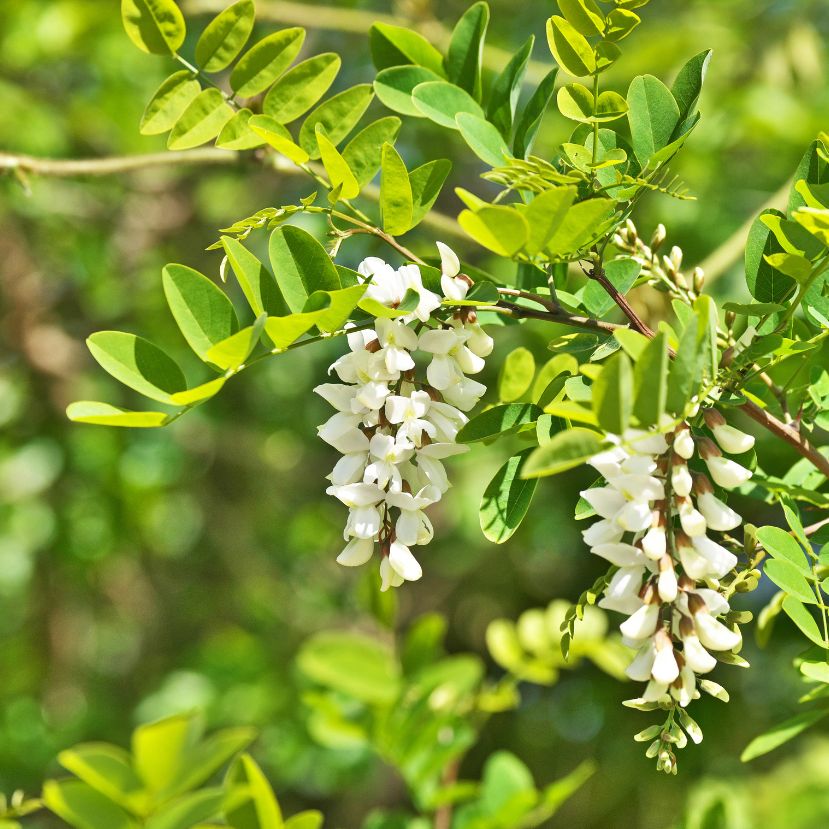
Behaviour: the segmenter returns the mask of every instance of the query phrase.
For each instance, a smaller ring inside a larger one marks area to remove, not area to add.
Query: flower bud
[[[688,460],[693,457],[695,444],[690,429],[687,425],[683,424],[677,430],[673,443],[673,449],[683,459]]]
[[[666,554],[659,560],[659,568],[660,572],[657,584],[659,596],[663,602],[670,603],[674,601],[678,594],[678,585],[677,578],[672,558]]]
[[[736,528],[742,521],[741,516],[710,492],[704,492],[697,497],[698,508],[704,517],[709,528],[719,532],[725,532]]]
[[[706,531],[707,527],[706,521],[702,514],[695,508],[691,499],[687,498],[678,499],[680,521],[683,531],[692,538],[703,535]]]
[[[752,476],[752,472],[734,461],[720,456],[711,456],[705,460],[710,474],[716,484],[726,489],[733,489],[738,487],[747,482]]]
[[[657,251],[659,247],[663,244],[666,238],[667,234],[664,224],[660,223],[655,229],[650,241],[650,247],[653,251]]]
[[[700,674],[710,672],[716,666],[717,660],[703,647],[695,633],[687,636],[683,636],[683,654],[687,665],[693,671]]]
[[[684,497],[690,494],[693,484],[693,480],[686,464],[677,462],[672,466],[671,473],[671,487],[675,494]]]
[[[705,279],[703,270],[699,267],[695,267],[692,273],[692,283],[694,291],[698,294],[702,293],[704,286],[704,279]]]
[[[641,540],[642,548],[645,554],[649,559],[658,560],[665,554],[667,547],[666,533],[664,526],[664,518],[657,526],[652,526]]]
[[[652,670],[652,676],[654,681],[660,684],[669,685],[679,676],[679,667],[674,652],[673,643],[669,635],[664,629],[659,629],[654,638],[656,653]]]

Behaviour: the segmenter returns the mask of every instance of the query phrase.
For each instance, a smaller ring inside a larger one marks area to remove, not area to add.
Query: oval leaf
[[[184,18],[174,0],[121,0],[121,14],[124,27],[128,36],[138,48],[148,53],[161,54],[171,54],[176,52],[184,41],[186,31]]]
[[[264,91],[290,66],[302,47],[305,37],[304,29],[296,27],[274,32],[253,45],[239,61],[231,74],[230,84],[237,96],[245,98],[254,96]]]
[[[223,11],[209,23],[196,44],[195,55],[197,64],[206,72],[218,72],[226,68],[237,56],[249,38],[253,27],[255,15],[253,0],[240,0]]]
[[[341,64],[341,58],[333,53],[324,53],[308,59],[300,63],[281,77],[268,93],[263,102],[263,112],[281,123],[288,124],[306,112],[324,95],[338,74]]]
[[[528,510],[537,485],[537,479],[526,480],[520,477],[522,468],[532,450],[528,449],[508,460],[496,474],[484,492],[479,512],[481,528],[487,539],[497,544],[504,543],[514,534]]]

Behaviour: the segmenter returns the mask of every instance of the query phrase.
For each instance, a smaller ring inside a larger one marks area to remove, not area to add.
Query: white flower
[[[598,603],[601,608],[627,614],[632,614],[644,605],[638,595],[641,588],[643,575],[645,571],[644,567],[622,567],[614,575],[605,592],[604,596]]]
[[[377,318],[376,323],[377,336],[381,347],[379,354],[382,354],[387,370],[391,373],[407,371],[416,367],[410,352],[417,348],[417,336],[411,328],[396,320]]]
[[[726,420],[720,412],[714,409],[708,409],[704,414],[705,423],[711,430],[716,441],[722,449],[730,454],[741,454],[750,450],[755,444],[755,438],[727,424]]]
[[[442,242],[435,242],[441,258],[441,269],[442,275],[452,278],[456,277],[460,272],[460,263],[459,259],[452,249]]]
[[[694,451],[694,440],[688,427],[681,427],[676,433],[673,443],[673,448],[680,457],[687,460],[693,457]]]
[[[628,456],[624,450],[616,446],[601,452],[589,459],[588,464],[594,467],[601,475],[607,479],[617,476],[621,473],[621,462],[625,460]]]
[[[483,358],[487,357],[492,353],[494,346],[494,339],[488,335],[478,323],[466,323],[465,327],[469,334],[466,345],[469,350],[479,357]]]
[[[751,471],[732,460],[721,456],[712,456],[705,459],[709,472],[715,483],[726,489],[732,489],[740,486],[751,478],[752,474]]]
[[[723,577],[737,565],[738,560],[736,556],[721,545],[704,535],[700,535],[691,539],[695,548],[709,563],[711,573],[718,578]]]
[[[683,637],[683,653],[687,666],[696,673],[708,673],[716,666],[717,660],[704,648],[695,634]]]
[[[422,570],[420,565],[410,551],[409,547],[399,541],[394,541],[390,546],[388,561],[393,570],[401,576],[404,580],[413,581],[420,579],[422,575]]]
[[[464,377],[453,385],[443,391],[443,397],[449,403],[464,412],[469,411],[477,405],[483,395],[487,390],[485,385],[469,377]]]
[[[639,650],[625,672],[628,677],[635,681],[646,682],[650,680],[653,666],[656,655],[656,650],[652,639],[643,645]]]
[[[629,544],[619,543],[607,543],[594,546],[591,550],[591,552],[605,559],[611,563],[620,567],[641,566],[645,564],[646,559],[642,550]]]
[[[607,486],[603,487],[594,487],[580,492],[581,497],[589,504],[601,518],[610,519],[614,517],[626,503],[626,500],[622,494],[612,487]]]
[[[367,451],[365,435],[359,428],[361,420],[360,415],[353,415],[338,411],[317,429],[318,435],[321,439],[331,445],[340,452],[344,454],[355,452]]]
[[[416,495],[404,492],[390,492],[386,498],[386,503],[400,510],[400,515],[395,526],[397,540],[408,546],[428,543],[434,534],[431,523],[423,511],[427,507],[441,499],[441,491],[433,486],[426,486]]]
[[[418,447],[422,444],[424,432],[430,438],[437,438],[437,428],[426,416],[433,404],[428,394],[423,391],[416,391],[407,396],[399,395],[392,395],[387,398],[385,405],[385,415],[390,423],[399,426],[399,431]]]
[[[697,499],[698,508],[705,518],[709,528],[715,531],[725,532],[733,529],[740,525],[742,520],[739,514],[717,498],[713,493],[706,492],[699,495]]]
[[[381,592],[385,592],[391,587],[398,587],[402,585],[404,581],[404,577],[391,567],[388,557],[381,558],[380,566],[381,586]]]
[[[374,541],[371,539],[364,539],[354,538],[349,541],[344,549],[337,558],[337,562],[343,566],[354,567],[364,564],[371,558],[374,548]]]
[[[355,414],[359,413],[360,406],[356,412],[353,407],[358,389],[355,385],[330,383],[326,383],[317,386],[312,390],[321,397],[333,407],[341,412]]]
[[[741,635],[725,626],[706,611],[698,611],[693,618],[697,631],[699,640],[705,647],[715,651],[729,651],[739,646],[742,639]]]
[[[628,532],[640,532],[645,530],[651,526],[653,519],[653,511],[649,502],[630,501],[619,512],[615,518],[616,523]]]
[[[582,536],[585,543],[590,547],[605,543],[620,542],[624,534],[624,530],[617,524],[613,521],[604,519],[596,522],[582,532]]]
[[[626,639],[636,641],[652,636],[656,628],[658,621],[660,608],[659,604],[648,604],[642,606],[631,615],[627,620],[620,625],[620,631]]]
[[[425,416],[436,428],[438,442],[454,442],[458,432],[468,421],[468,417],[455,407],[442,401],[432,401],[427,414]]]
[[[664,527],[660,526],[656,526],[650,528],[642,539],[642,548],[648,558],[654,560],[658,560],[665,554],[667,547],[666,533]]]
[[[639,454],[656,455],[660,455],[667,451],[668,445],[664,437],[661,433],[634,429],[628,429],[622,436],[622,443],[629,449]]]
[[[680,522],[683,530],[688,536],[692,537],[701,536],[706,532],[707,524],[703,515],[694,507],[693,503],[690,499],[686,498],[679,503],[679,512]]]
[[[369,445],[369,453],[372,460],[365,469],[364,483],[371,483],[376,482],[378,486],[384,489],[390,485],[393,490],[399,491],[402,486],[402,477],[397,465],[412,457],[415,447],[405,436],[399,433],[395,436],[378,432],[371,439]]]
[[[671,484],[673,492],[680,496],[689,496],[693,485],[693,480],[686,464],[682,464],[674,464],[671,471]]]
[[[678,594],[678,582],[672,559],[667,555],[660,558],[659,567],[660,571],[657,583],[657,591],[660,598],[663,602],[670,603],[674,602]]]
[[[640,501],[647,500],[660,500],[665,498],[664,482],[653,476],[644,474],[621,474],[613,476],[607,476],[610,484],[625,495],[627,499]]]
[[[660,630],[655,637],[656,652],[652,670],[653,681],[663,685],[670,685],[679,675],[679,667],[674,652],[673,644],[671,638],[664,630]]]
[[[369,257],[362,262],[358,268],[359,273],[370,280],[366,292],[365,296],[391,308],[397,308],[403,303],[407,291],[412,290],[418,294],[419,300],[416,309],[410,314],[402,318],[405,323],[416,318],[423,322],[428,320],[432,312],[440,306],[441,300],[438,296],[424,287],[419,269],[416,265],[405,265],[395,271],[390,265],[375,257]]]

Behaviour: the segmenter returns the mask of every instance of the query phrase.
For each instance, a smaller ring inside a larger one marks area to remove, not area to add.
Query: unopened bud
[[[692,273],[692,282],[694,290],[698,294],[703,291],[705,277],[703,270],[699,267],[695,267]]]
[[[683,258],[683,253],[681,249],[677,246],[673,246],[670,252],[669,256],[672,263],[675,269],[679,270],[681,266]]]
[[[653,251],[655,251],[664,243],[667,234],[664,224],[660,223],[657,226],[652,235],[650,242],[650,246]]]
[[[736,312],[730,310],[725,312],[725,322],[728,329],[731,330],[736,322]]]

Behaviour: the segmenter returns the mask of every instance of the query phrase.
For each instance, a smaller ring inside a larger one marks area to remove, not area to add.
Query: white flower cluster
[[[343,537],[348,542],[336,561],[346,566],[358,566],[368,562],[379,545],[382,591],[422,577],[422,570],[410,547],[427,543],[433,538],[433,526],[423,510],[440,500],[450,485],[441,460],[469,449],[455,442],[458,431],[469,420],[464,413],[474,408],[487,387],[467,376],[481,371],[494,343],[476,322],[474,312],[464,307],[445,322],[432,316],[442,305],[441,297],[424,287],[419,267],[409,264],[396,269],[379,259],[367,258],[358,268],[367,285],[366,296],[390,308],[399,308],[409,292],[417,293],[418,303],[411,313],[394,319],[376,318],[373,329],[355,330],[347,336],[350,351],[330,366],[342,383],[325,383],[314,390],[338,411],[318,429],[319,436],[343,455],[328,477],[332,485],[326,490],[350,509]],[[461,273],[458,258],[447,246],[438,243],[442,267],[441,288],[446,299],[463,300],[471,284]],[[417,375],[416,351],[428,356],[425,382]]]
[[[669,433],[634,431],[609,438],[614,445],[589,460],[607,483],[580,493],[601,518],[582,533],[591,551],[617,567],[598,606],[628,615],[620,627],[625,643],[638,651],[627,671],[631,679],[648,683],[638,703],[676,702],[683,708],[699,695],[696,676],[710,672],[718,662],[710,652],[734,651],[742,645],[739,629],[718,619],[731,609],[720,588],[720,580],[735,568],[738,557],[708,534],[733,530],[743,519],[715,495],[712,481],[726,490],[738,487],[750,478],[751,472],[722,454],[748,452],[755,439],[726,424],[720,413],[710,408],[704,418],[715,439],[694,436],[686,423]],[[688,469],[696,453],[709,473]]]

